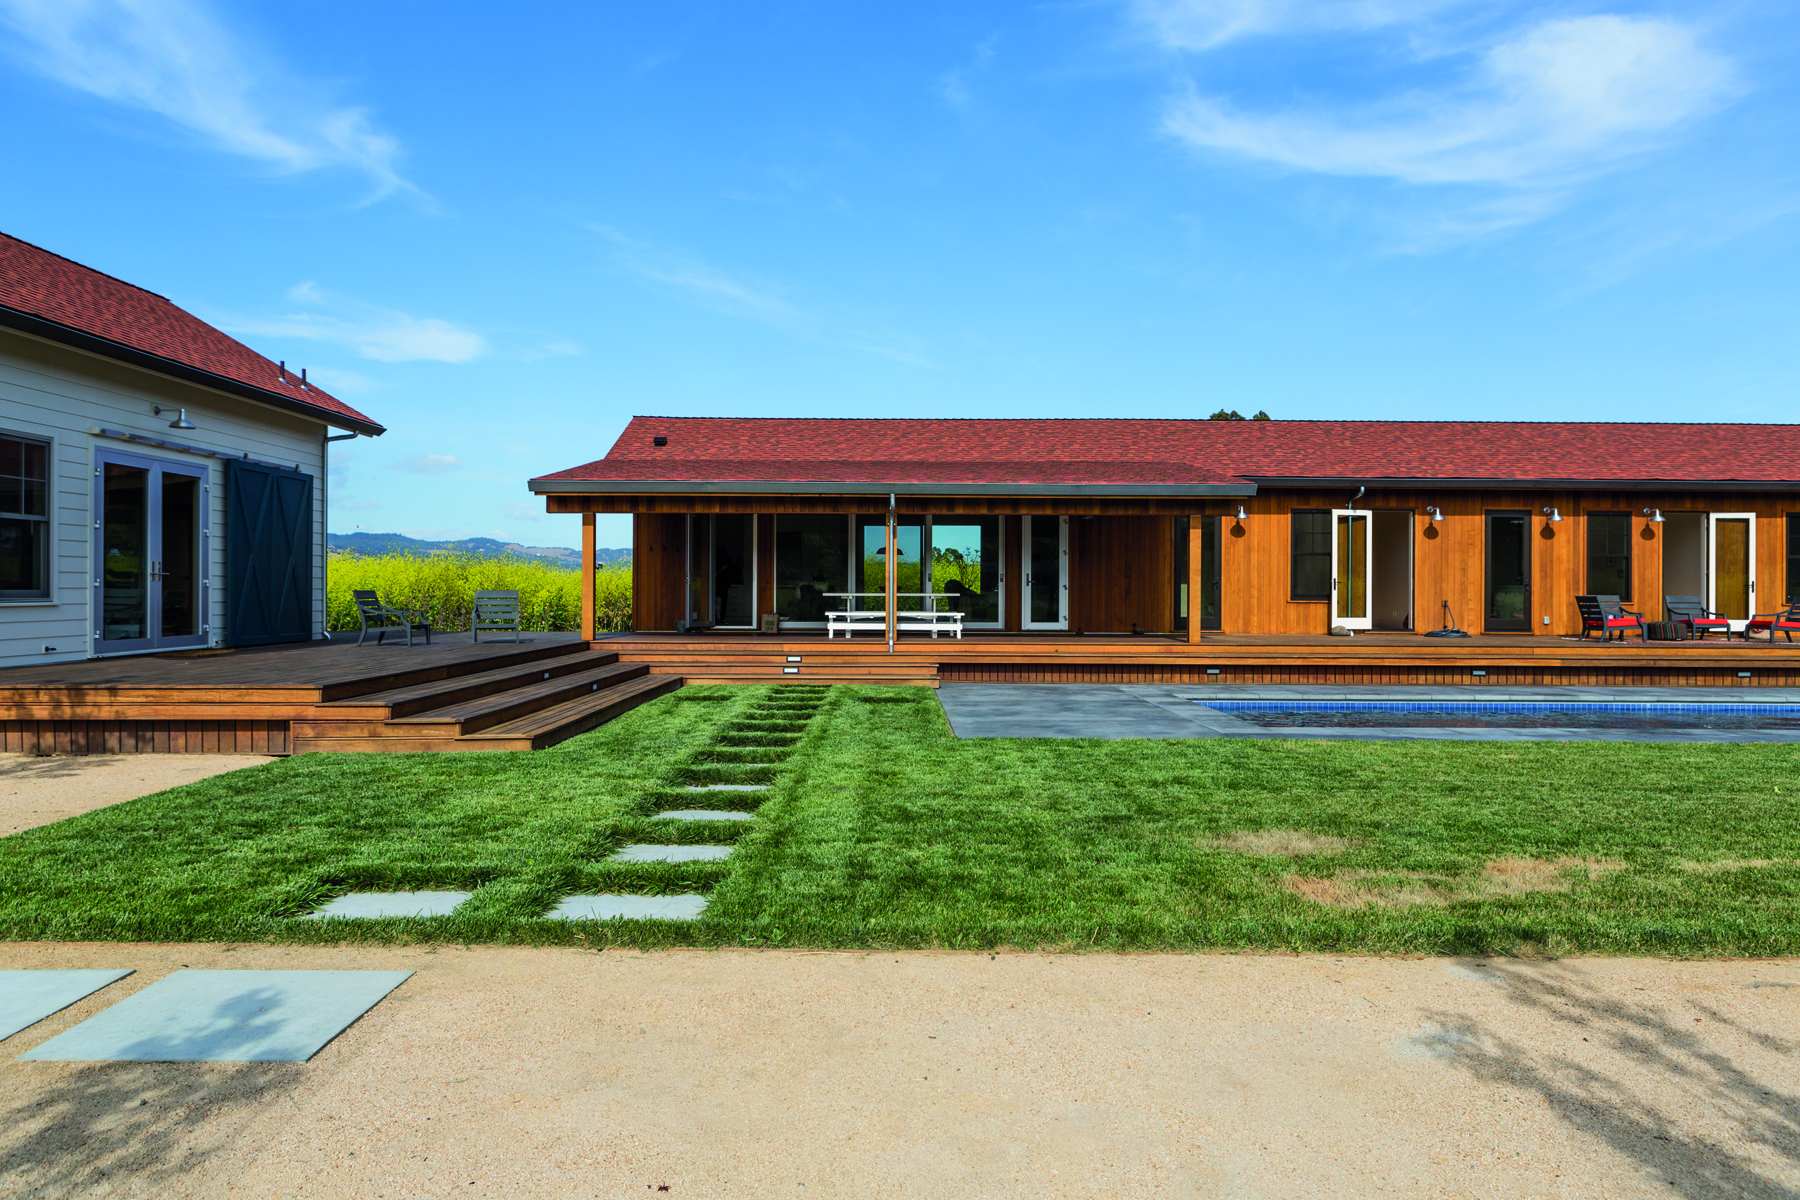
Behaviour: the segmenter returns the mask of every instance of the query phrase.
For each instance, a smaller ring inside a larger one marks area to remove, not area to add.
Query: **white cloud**
[[[321,86],[294,78],[283,66],[232,33],[202,0],[0,0],[0,28],[12,33],[12,54],[22,65],[67,86],[116,104],[158,114],[217,148],[292,173],[337,166],[359,171],[374,183],[373,199],[398,191],[417,191],[399,173],[400,146],[393,136],[376,128],[365,109],[333,104]]]
[[[339,398],[364,396],[379,389],[381,385],[376,381],[355,371],[326,367],[310,368],[309,380],[317,383]]]
[[[392,464],[395,469],[411,473],[435,475],[462,468],[465,464],[454,455],[424,454],[401,460]]]
[[[873,331],[808,311],[791,301],[780,286],[717,268],[694,256],[662,248],[604,225],[587,225],[588,229],[612,246],[614,260],[621,269],[662,289],[713,311],[779,329],[792,334],[920,366],[933,365],[918,354],[908,339],[890,333]]]
[[[504,502],[499,507],[500,514],[509,519],[533,521],[545,520],[548,514],[542,502]]]
[[[1656,145],[1683,126],[1720,107],[1740,89],[1731,62],[1699,45],[1690,29],[1668,20],[1616,16],[1550,20],[1486,49],[1471,76],[1457,89],[1409,93],[1347,111],[1264,114],[1245,112],[1219,98],[1191,94],[1173,104],[1165,120],[1168,131],[1191,144],[1301,170],[1337,175],[1381,177],[1417,184],[1483,184],[1540,189],[1564,186]]]
[[[1130,7],[1133,15],[1162,45],[1177,50],[1209,50],[1241,37],[1367,29],[1414,21],[1434,13],[1466,4],[1469,0],[1132,0]]]
[[[215,323],[232,333],[332,342],[352,348],[362,357],[382,362],[429,361],[464,363],[483,356],[489,348],[482,335],[438,318],[420,317],[327,292],[306,281],[289,290],[288,299],[303,306],[300,310],[273,318],[220,317]]]

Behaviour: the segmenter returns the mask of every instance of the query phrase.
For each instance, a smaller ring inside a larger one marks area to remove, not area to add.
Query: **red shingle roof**
[[[133,354],[116,355],[137,365],[157,366],[143,361],[144,355],[188,371],[171,370],[180,377],[189,378],[196,371],[236,385],[262,394],[258,398],[286,409],[312,413],[339,426],[373,434],[384,431],[378,423],[315,386],[302,387],[296,375],[283,376],[276,364],[159,296],[5,234],[0,234],[0,307],[100,341],[101,346],[84,339],[80,344],[107,354],[107,343]]]
[[[1800,425],[1598,423],[1140,420],[672,418],[635,416],[605,459],[531,481],[538,491],[629,490],[621,485],[754,482],[817,485],[833,483],[1016,485],[1224,490],[1221,485],[1313,480],[1472,482],[1699,483],[1793,484],[1800,481]]]

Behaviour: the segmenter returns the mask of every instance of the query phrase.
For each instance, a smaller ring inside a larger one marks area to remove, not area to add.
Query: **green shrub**
[[[474,592],[485,590],[516,590],[520,593],[522,629],[537,631],[574,631],[580,625],[580,571],[523,559],[448,555],[389,555],[375,556],[333,555],[328,562],[327,619],[331,630],[354,630],[360,626],[351,593],[356,590],[374,590],[382,602],[395,607],[422,610],[435,629],[459,630],[469,628]],[[603,566],[596,571],[596,625],[599,632],[622,632],[632,628],[632,570],[628,563]]]

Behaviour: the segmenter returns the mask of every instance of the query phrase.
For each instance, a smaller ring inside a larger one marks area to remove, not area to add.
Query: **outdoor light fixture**
[[[1653,524],[1658,523],[1664,523],[1664,519],[1659,509],[1648,508],[1644,508],[1643,512],[1649,519],[1649,523]]]
[[[1440,522],[1444,519],[1440,508],[1433,506],[1427,506],[1425,510],[1429,515],[1430,522]]]
[[[1548,517],[1550,523],[1558,523],[1564,520],[1556,507],[1544,507],[1543,511]]]
[[[198,427],[186,417],[185,407],[178,410],[178,417],[169,423],[169,428],[180,430],[193,430]],[[153,405],[153,415],[162,416],[167,410],[158,405]]]
[[[1240,522],[1246,519],[1247,515],[1244,506],[1239,505],[1236,512],[1235,519]]]

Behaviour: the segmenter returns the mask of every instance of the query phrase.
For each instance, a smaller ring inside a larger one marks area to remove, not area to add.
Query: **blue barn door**
[[[313,479],[297,471],[235,459],[227,461],[227,639],[232,646],[246,646],[310,640],[313,632],[312,591]]]

